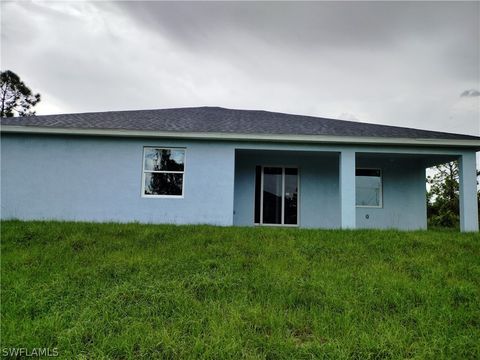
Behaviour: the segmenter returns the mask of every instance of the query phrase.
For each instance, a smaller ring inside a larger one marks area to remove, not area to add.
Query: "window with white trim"
[[[357,207],[382,207],[382,175],[380,169],[356,169],[356,203]]]
[[[143,173],[142,196],[147,197],[183,197],[185,162],[185,149],[179,148],[161,148],[145,147],[143,159]]]

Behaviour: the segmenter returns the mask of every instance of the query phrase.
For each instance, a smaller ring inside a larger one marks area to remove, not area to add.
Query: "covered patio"
[[[239,226],[265,225],[272,226],[294,226],[310,228],[342,228],[346,229],[365,228],[393,228],[405,230],[427,229],[426,192],[426,168],[459,159],[460,181],[460,215],[462,231],[478,231],[478,218],[476,195],[475,153],[448,149],[441,150],[424,148],[412,149],[396,148],[315,146],[290,146],[291,150],[275,149],[267,144],[264,148],[237,148],[235,154],[234,210],[233,223]]]

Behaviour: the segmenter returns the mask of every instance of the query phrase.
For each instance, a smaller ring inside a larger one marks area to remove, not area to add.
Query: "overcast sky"
[[[457,2],[396,3],[392,2],[243,3],[131,2],[2,2],[1,67],[18,73],[33,90],[41,93],[42,101],[38,107],[37,114],[213,105],[232,108],[269,110],[462,133],[480,136],[480,2],[461,3]]]

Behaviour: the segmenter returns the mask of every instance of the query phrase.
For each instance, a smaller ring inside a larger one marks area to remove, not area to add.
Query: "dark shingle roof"
[[[352,136],[380,137],[463,140],[480,140],[480,137],[392,126],[381,125],[308,116],[253,110],[236,110],[217,107],[196,107],[194,108],[179,108],[151,110],[118,111],[36,116],[5,118],[1,119],[1,125],[73,129],[99,129],[202,133],[259,134]]]

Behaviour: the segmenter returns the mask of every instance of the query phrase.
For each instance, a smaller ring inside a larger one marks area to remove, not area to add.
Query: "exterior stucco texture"
[[[311,228],[340,228],[339,154],[334,152],[237,151],[236,161],[235,188],[235,206],[234,224],[244,226],[253,225],[254,207],[255,166],[265,164],[273,166],[299,166],[299,226]],[[367,156],[357,156],[357,167],[381,168],[383,177],[383,206],[379,208],[356,208],[356,228],[381,228],[422,229],[426,228],[425,169],[421,161],[394,157],[383,158],[371,157]]]
[[[254,226],[254,204],[255,165],[297,166],[299,170],[299,226],[313,228],[341,228],[339,161],[344,146],[280,144],[274,143],[239,143],[223,141],[212,142],[162,139],[158,138],[128,138],[11,134],[1,134],[1,219],[28,219],[131,222]],[[426,228],[425,179],[425,167],[433,159],[439,161],[461,153],[456,150],[415,149],[350,146],[349,151],[356,151],[356,167],[379,167],[383,174],[383,208],[356,208],[356,228],[385,228],[418,229]],[[183,198],[146,198],[141,196],[143,153],[143,147],[184,147],[186,152]],[[474,170],[475,152],[464,153],[470,169]],[[468,187],[468,200],[475,190],[473,185]],[[465,216],[469,217],[472,211],[464,211]],[[469,210],[473,205],[466,203]]]
[[[1,178],[1,215],[3,219],[53,219],[83,221],[101,221],[169,223],[183,224],[194,223],[205,223],[219,225],[231,225],[233,221],[234,150],[232,146],[224,143],[212,143],[171,141],[152,139],[129,139],[86,137],[63,137],[2,135]],[[141,196],[143,146],[186,147],[186,171],[184,179],[184,198],[145,198]]]

